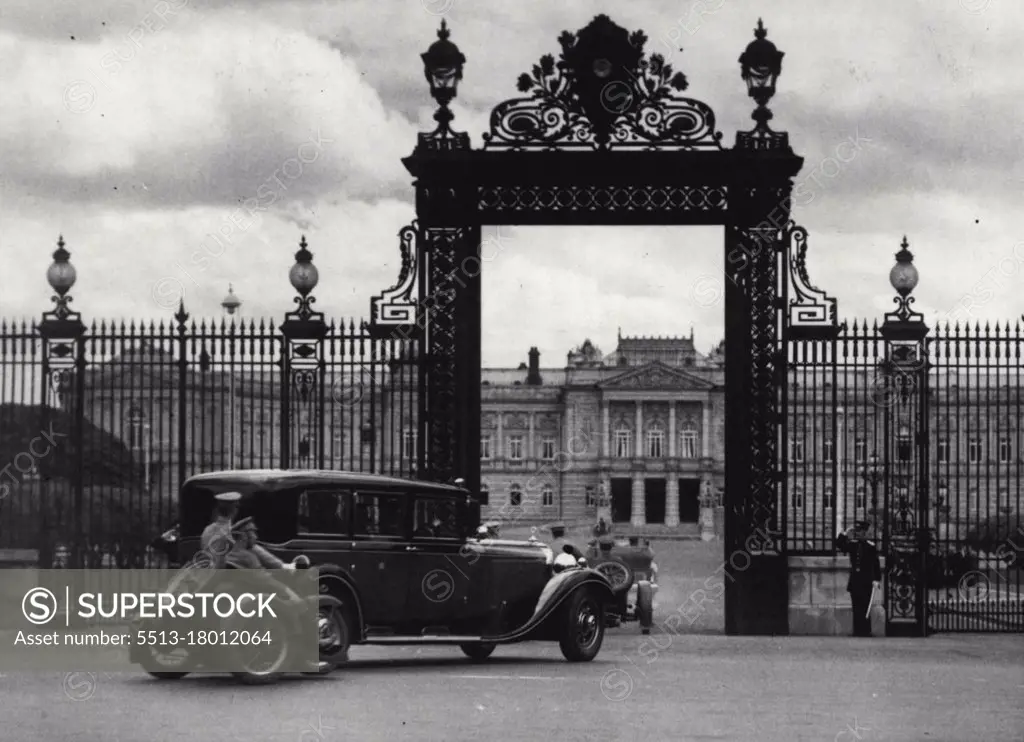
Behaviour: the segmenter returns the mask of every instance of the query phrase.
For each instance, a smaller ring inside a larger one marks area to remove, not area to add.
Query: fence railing
[[[294,351],[274,323],[259,320],[158,323],[98,322],[70,347],[78,359],[54,359],[36,324],[0,321],[0,461],[6,476],[0,483],[0,548],[40,547],[50,560],[71,548],[79,550],[82,560],[109,566],[140,566],[152,556],[147,549],[149,539],[176,519],[175,494],[183,479],[203,471],[237,468],[326,468],[415,476],[417,465],[418,392],[417,347],[414,339],[374,338],[353,321],[328,324],[327,334],[299,359],[287,357]]]

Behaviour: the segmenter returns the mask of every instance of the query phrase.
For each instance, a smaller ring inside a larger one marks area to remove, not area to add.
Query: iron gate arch
[[[467,134],[452,130],[450,104],[465,61],[443,22],[434,46],[423,56],[431,91],[439,105],[434,132],[420,134],[416,149],[403,161],[415,180],[417,222],[413,270],[403,265],[403,282],[373,300],[373,331],[379,335],[419,336],[423,343],[420,420],[424,474],[439,480],[463,477],[473,492],[480,488],[480,249],[482,225],[723,225],[724,233],[726,348],[726,547],[728,559],[726,590],[726,632],[733,634],[787,634],[788,582],[786,544],[779,516],[778,445],[786,368],[783,297],[789,280],[781,228],[789,222],[791,183],[804,161],[790,149],[787,134],[770,130],[768,106],[781,58],[760,22],[744,58],[744,73],[757,104],[754,130],[738,133],[734,148],[723,147],[712,109],[701,101],[677,95],[689,85],[660,55],[644,53],[644,32],[629,33],[602,14],[577,33],[563,32],[559,60],[548,54],[519,80],[519,90],[532,95],[504,101],[493,109],[482,149],[472,149]],[[835,316],[823,316],[802,324],[833,328]]]

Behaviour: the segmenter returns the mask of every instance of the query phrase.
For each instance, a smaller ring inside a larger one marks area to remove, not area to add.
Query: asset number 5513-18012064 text
[[[185,631],[163,630],[150,630],[148,631],[137,631],[135,640],[137,645],[142,646],[184,647],[193,646],[251,646],[268,645],[272,643],[270,630],[259,631],[233,630],[195,630]]]

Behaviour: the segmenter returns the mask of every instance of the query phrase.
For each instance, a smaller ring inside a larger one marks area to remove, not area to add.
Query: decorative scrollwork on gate
[[[369,328],[375,335],[390,334],[401,334],[407,337],[412,335],[417,325],[417,305],[415,298],[417,275],[417,254],[416,243],[419,225],[415,222],[400,229],[399,236],[401,263],[399,275],[396,284],[371,299],[371,316]]]
[[[778,507],[777,448],[779,405],[777,385],[778,344],[777,329],[777,252],[769,247],[775,245],[776,231],[772,228],[758,228],[748,230],[744,236],[752,261],[748,271],[746,285],[750,303],[750,319],[748,341],[751,365],[749,372],[750,385],[747,400],[750,404],[750,493],[748,529],[761,554],[781,554],[781,532],[776,528]]]
[[[816,287],[811,282],[808,275],[806,261],[808,245],[808,234],[805,228],[790,222],[787,226],[785,236],[786,263],[793,295],[790,299],[787,309],[787,326],[793,338],[833,337],[840,329],[837,319],[837,300]]]
[[[299,399],[304,404],[309,402],[314,394],[316,389],[317,377],[317,371],[308,369],[301,369],[293,372],[293,385],[298,393]]]
[[[562,49],[558,61],[551,55],[544,55],[528,74],[520,75],[517,89],[532,96],[507,100],[492,110],[489,133],[484,135],[485,149],[674,149],[678,150],[721,149],[722,134],[716,130],[714,113],[706,103],[674,94],[689,87],[684,73],[674,71],[661,54],[645,55],[643,48],[648,38],[641,30],[630,33],[601,14],[586,27],[575,34],[565,30],[558,39]]]
[[[547,214],[558,213],[654,213],[686,211],[725,215],[728,206],[727,189],[723,186],[583,186],[555,185],[531,186],[496,185],[480,187],[479,192],[479,209],[485,219],[500,214],[529,213]]]
[[[456,442],[456,368],[458,349],[456,343],[457,292],[452,281],[457,280],[458,258],[460,241],[466,238],[466,228],[428,228],[425,237],[430,256],[426,305],[424,309],[429,313],[427,351],[431,370],[427,386],[427,435],[426,446],[427,466],[431,477],[437,481],[449,481],[454,475],[454,457]]]
[[[898,539],[893,537],[886,559],[886,583],[888,595],[887,621],[901,620],[908,621],[916,620],[917,595],[921,556],[912,539]]]
[[[59,368],[49,372],[49,385],[55,401],[58,408],[62,408],[72,387],[71,383],[73,376],[72,369],[68,368]]]

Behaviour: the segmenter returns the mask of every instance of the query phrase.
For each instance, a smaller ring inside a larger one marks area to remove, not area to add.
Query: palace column
[[[524,459],[528,462],[532,461],[535,457],[535,417],[532,411],[528,413],[528,432],[527,451]]]
[[[602,448],[601,455],[605,458],[610,458],[611,454],[610,435],[610,404],[608,400],[602,400]]]
[[[642,471],[634,471],[632,475],[632,509],[631,525],[637,527],[641,527],[646,525],[645,501],[644,490],[644,476]]]
[[[676,405],[674,401],[669,403],[669,438],[668,453],[670,460],[674,460],[677,456],[677,434]]]
[[[643,402],[637,399],[636,404],[635,425],[636,433],[635,438],[636,446],[633,458],[644,458],[643,437]]]
[[[494,459],[497,461],[501,461],[505,459],[504,450],[504,413],[499,410],[497,417],[497,426]]]
[[[669,465],[666,472],[666,508],[665,525],[671,527],[679,526],[679,508],[678,473],[675,468],[678,448],[677,431],[676,404],[673,400],[669,404]]]
[[[679,506],[678,473],[671,468],[666,474],[666,508],[665,525],[671,527],[675,527],[679,525]]]
[[[711,420],[710,399],[705,399],[702,405],[702,458],[708,458],[711,456]]]

